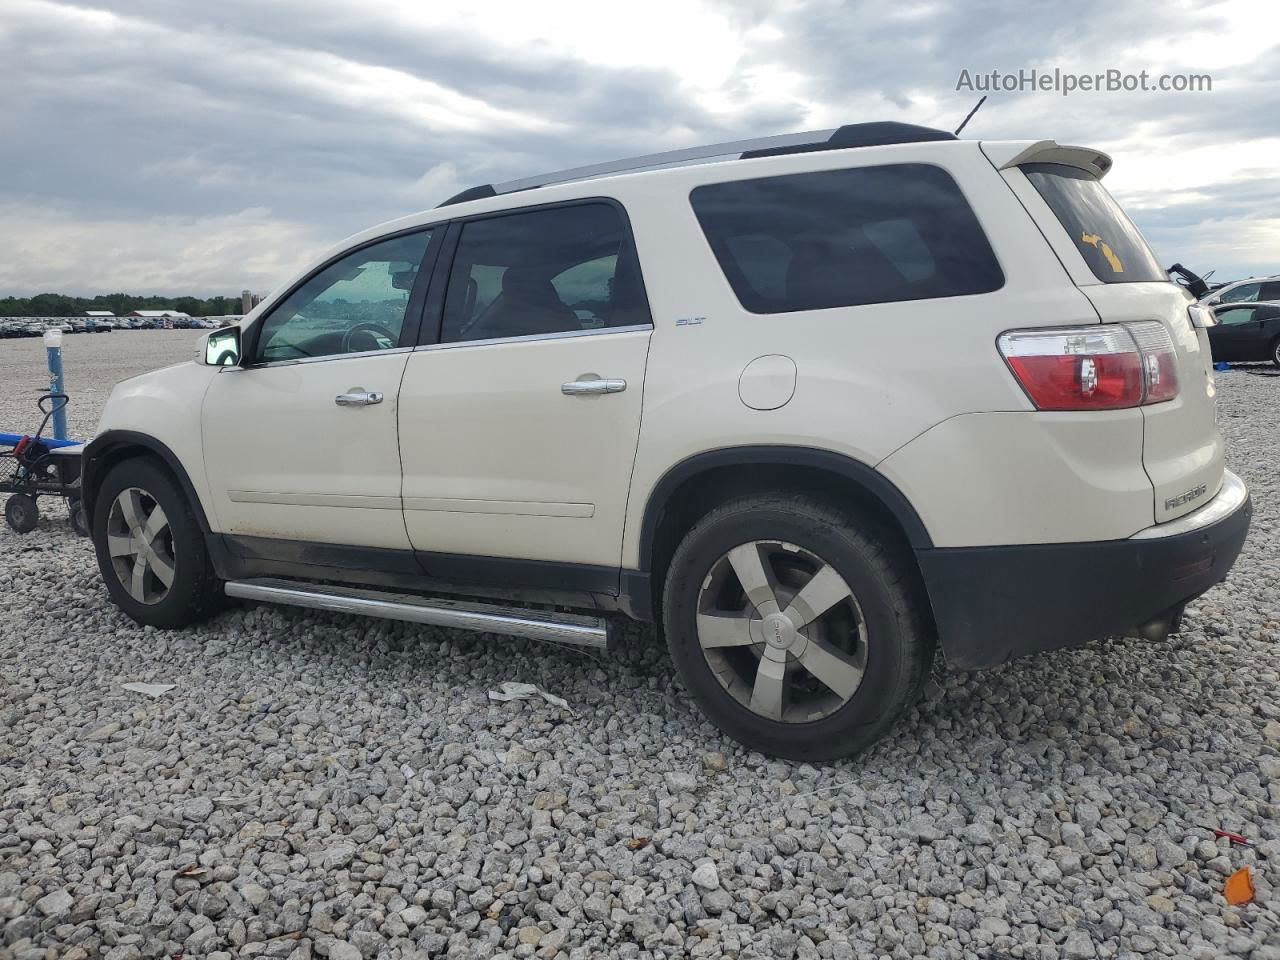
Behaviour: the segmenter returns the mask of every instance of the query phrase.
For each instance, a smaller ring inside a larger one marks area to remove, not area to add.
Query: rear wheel
[[[7,523],[16,533],[23,534],[33,531],[38,524],[39,514],[37,502],[34,497],[19,493],[10,496],[5,503],[5,515]]]
[[[70,522],[75,533],[80,536],[89,536],[89,531],[87,518],[81,499],[69,497],[67,501]]]
[[[221,585],[212,570],[202,535],[189,504],[171,474],[152,459],[128,459],[110,471],[101,486],[95,508],[92,533],[100,570],[113,601],[129,616],[140,624],[168,628],[184,626],[204,618],[219,606]]]
[[[731,737],[762,752],[799,760],[827,760],[856,753],[880,738],[917,694],[932,660],[934,644],[931,622],[907,556],[890,534],[872,521],[825,500],[767,495],[736,500],[712,512],[690,531],[673,556],[664,591],[664,624],[670,650],[683,682],[709,719]]]
[[[1280,368],[1280,336],[1271,344],[1271,359],[1274,365]]]

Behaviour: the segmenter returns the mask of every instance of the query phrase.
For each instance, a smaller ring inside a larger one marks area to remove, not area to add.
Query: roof
[[[114,317],[114,313],[112,311],[90,310],[86,310],[83,314],[87,317]]]
[[[952,140],[958,139],[955,135],[942,130],[898,122],[888,121],[844,125],[838,128],[721,143],[579,167],[498,184],[481,184],[464,190],[438,205],[443,206],[551,185],[617,174],[679,165],[873,146]]]
[[[131,312],[131,316],[150,318],[189,318],[189,314],[183,312],[171,310],[136,310]]]

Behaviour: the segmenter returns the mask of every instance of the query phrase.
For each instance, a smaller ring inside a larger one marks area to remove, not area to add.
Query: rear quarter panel
[[[639,175],[619,184],[616,194],[631,216],[655,324],[646,384],[640,441],[625,529],[623,563],[638,566],[641,523],[650,492],[666,470],[702,451],[751,444],[807,445],[840,453],[873,468],[938,423],[964,414],[1031,411],[1031,405],[1006,368],[994,342],[1009,327],[1097,322],[1097,317],[1014,196],[973,141],[827,152],[686,168],[673,188],[670,170],[658,182]],[[960,186],[986,232],[1005,275],[1005,286],[989,294],[767,315],[752,314],[741,306],[716,260],[690,205],[689,192],[701,184],[809,171],[908,162],[932,163],[948,171]],[[952,471],[952,463],[928,462],[890,474],[935,534],[928,514],[1000,512],[1002,488],[987,481],[994,464],[987,462],[976,476],[952,477],[959,489],[931,512],[937,474]],[[768,355],[790,356],[797,368],[795,393],[787,404],[775,410],[751,410],[739,398],[739,378],[750,361]],[[1016,445],[1002,441],[989,455],[1010,470],[1018,470]],[[1149,523],[1150,488],[1143,499]]]

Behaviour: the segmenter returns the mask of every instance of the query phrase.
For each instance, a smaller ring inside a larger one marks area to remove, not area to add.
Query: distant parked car
[[[1269,360],[1280,368],[1280,303],[1229,303],[1214,308],[1217,324],[1207,330],[1214,360],[1241,362]]]
[[[1280,301],[1280,275],[1266,278],[1251,278],[1226,284],[1213,291],[1201,301],[1204,305],[1215,306],[1222,304],[1254,302],[1273,302]]]

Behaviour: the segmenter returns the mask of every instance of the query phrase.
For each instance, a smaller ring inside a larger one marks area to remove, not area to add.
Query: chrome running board
[[[254,578],[227,582],[224,591],[230,597],[451,628],[507,635],[603,650],[608,649],[609,629],[606,619],[581,615],[423,597],[414,595],[310,583],[271,578]]]

